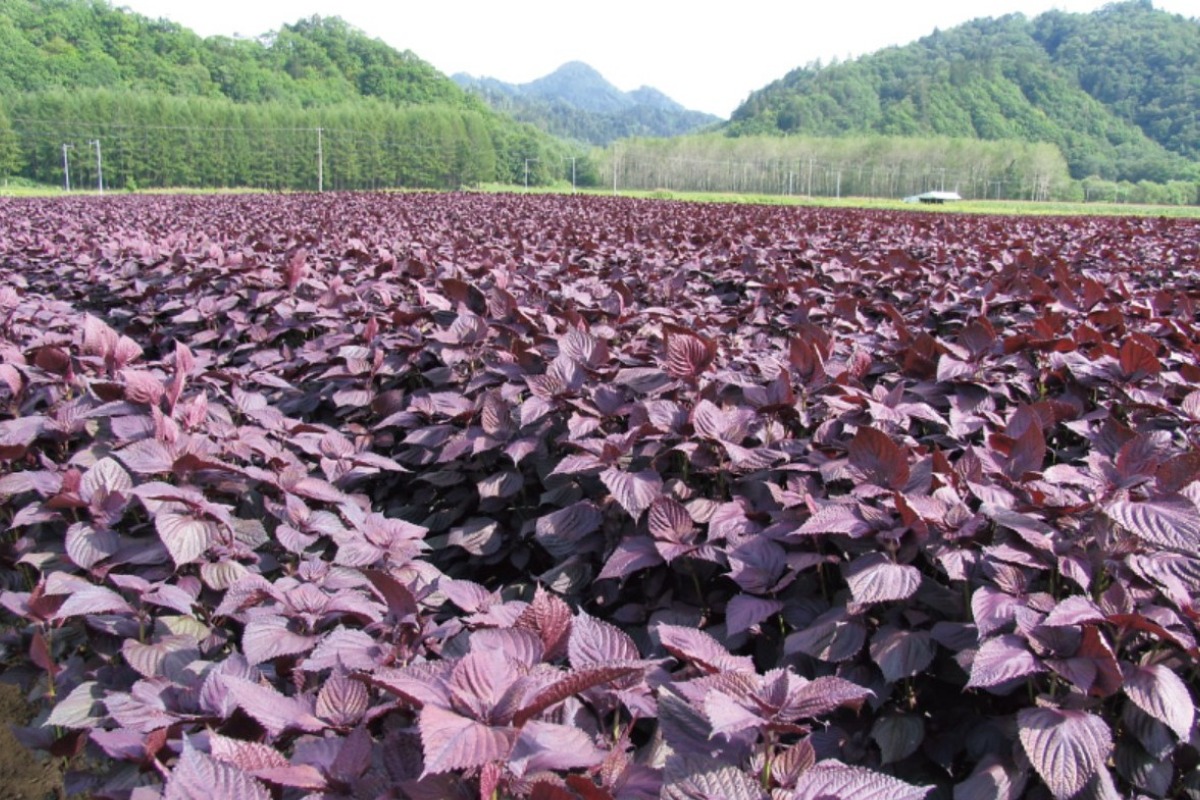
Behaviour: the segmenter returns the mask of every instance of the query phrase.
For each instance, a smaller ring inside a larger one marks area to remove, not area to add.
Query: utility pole
[[[74,145],[65,143],[62,146],[64,174],[64,186],[66,192],[70,192],[71,188],[70,183],[69,162],[68,151],[74,149]]]
[[[576,157],[572,156],[573,157],[559,157],[564,161],[568,158],[570,159],[572,165],[571,176],[572,194],[576,193]]]
[[[316,129],[318,141],[318,193],[323,192],[323,128],[317,127]]]
[[[540,159],[534,158],[526,158],[524,161],[524,190],[527,194],[529,187],[529,166],[530,162],[536,162]]]
[[[101,143],[99,139],[95,139],[88,142],[89,145],[94,145],[96,149],[97,164],[98,176],[97,174],[98,184],[98,193],[102,196],[104,191],[102,165],[101,148]]]

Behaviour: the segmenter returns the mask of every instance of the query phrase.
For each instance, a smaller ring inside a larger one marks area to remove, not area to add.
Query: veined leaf
[[[846,567],[846,579],[854,599],[857,603],[874,603],[907,599],[916,593],[920,585],[921,574],[915,567],[893,563],[886,555],[879,553],[871,553],[858,558]]]
[[[493,761],[505,761],[511,751],[518,732],[511,728],[493,727],[432,704],[421,709],[418,724],[425,758],[423,775],[430,775],[456,770],[476,768]]]
[[[1103,767],[1112,749],[1112,737],[1108,725],[1100,718],[1088,712],[1050,708],[1026,708],[1018,712],[1018,734],[1021,745],[1034,768],[1058,800],[1064,800],[1077,794]]]

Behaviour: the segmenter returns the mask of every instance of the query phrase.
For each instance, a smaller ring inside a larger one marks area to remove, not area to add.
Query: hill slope
[[[113,186],[257,186],[277,188],[374,188],[390,186],[455,187],[481,182],[526,180],[540,185],[561,177],[566,147],[543,132],[495,112],[411,52],[401,52],[336,18],[311,17],[256,39],[204,38],[178,25],[116,9],[103,0],[0,0],[0,172],[64,186],[67,177],[64,165],[75,147],[71,172],[78,185],[99,184],[82,153],[96,142],[103,142],[105,182]]]
[[[225,97],[238,102],[291,102],[307,105],[339,103],[355,97],[372,97],[396,103],[436,103],[478,108],[478,103],[461,91],[452,81],[412,53],[397,51],[379,39],[372,39],[338,18],[311,17],[257,39],[204,38],[172,22],[150,19],[97,2],[74,0],[0,0],[0,94],[58,89],[101,88],[161,92],[175,95]]]
[[[692,132],[719,122],[719,118],[702,112],[688,110],[658,90],[645,86],[630,92],[621,91],[590,66],[579,62],[569,62],[548,75],[524,84],[510,84],[491,78],[478,78],[463,74],[452,76],[458,85],[480,97],[491,106],[553,134],[601,145],[619,138],[638,136],[674,136]]]
[[[753,94],[733,115],[729,131],[734,134],[774,132],[819,135],[874,133],[911,136],[932,135],[1053,142],[1063,150],[1074,176],[1163,181],[1178,177],[1200,177],[1200,132],[1194,106],[1200,99],[1200,22],[1154,9],[1148,0],[1111,5],[1091,14],[1048,13],[1031,20],[1019,15],[977,20],[902,47],[894,47],[845,63],[800,68]]]

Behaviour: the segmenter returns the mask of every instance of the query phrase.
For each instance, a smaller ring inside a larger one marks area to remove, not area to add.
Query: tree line
[[[968,198],[984,198],[1044,200],[1061,197],[1071,180],[1062,153],[1052,145],[1012,141],[936,138],[919,139],[881,136],[853,137],[726,137],[714,134],[670,139],[640,139],[621,141],[606,150],[598,168],[602,174],[614,176],[618,185],[628,188],[830,196],[900,197],[932,190],[955,191]]]
[[[96,163],[83,155],[89,142],[100,141],[105,184],[113,188],[220,187],[252,187],[282,190],[316,189],[319,181],[327,189],[374,189],[391,187],[452,188],[489,182],[516,183],[546,184],[562,178],[567,161],[581,153],[527,125],[514,123],[484,110],[442,105],[398,106],[369,98],[310,108],[281,103],[241,104],[222,98],[172,96],[125,91],[89,90],[26,93],[7,98],[0,125],[0,172],[20,175],[35,182],[62,185],[68,168],[76,185],[96,185]]]

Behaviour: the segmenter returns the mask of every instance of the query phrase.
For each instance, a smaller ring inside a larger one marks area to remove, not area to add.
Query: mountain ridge
[[[548,74],[521,84],[509,83],[490,77],[477,77],[460,72],[450,77],[458,86],[487,102],[492,108],[510,113],[519,120],[537,125],[549,133],[600,145],[631,136],[671,136],[694,132],[720,122],[720,118],[701,112],[689,110],[659,90],[645,85],[626,93],[613,85],[591,66],[581,61],[569,61]]]

